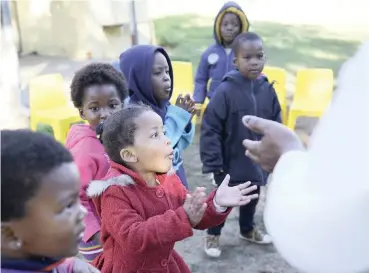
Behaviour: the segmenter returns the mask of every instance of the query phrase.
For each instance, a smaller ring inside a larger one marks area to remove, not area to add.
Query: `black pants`
[[[257,204],[258,203],[258,199],[256,199],[251,201],[251,202],[244,206],[241,206],[239,210],[239,220],[240,232],[243,234],[250,232],[254,227],[254,216]],[[210,235],[220,235],[221,231],[224,226],[225,222],[224,221],[221,225],[213,227],[208,229],[207,232]],[[255,193],[260,194],[260,187],[259,187],[252,193],[254,194]]]

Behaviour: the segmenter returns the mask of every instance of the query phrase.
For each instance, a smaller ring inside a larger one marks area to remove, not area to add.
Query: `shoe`
[[[212,182],[210,183],[215,187],[217,187],[218,186],[215,181],[214,178],[214,177],[213,173],[210,173],[206,175],[206,179]]]
[[[220,236],[212,235],[207,235],[205,242],[205,248],[204,250],[207,255],[208,256],[212,258],[216,258],[220,257],[221,253],[219,238],[220,240]]]
[[[242,233],[240,234],[240,238],[256,244],[270,244],[272,243],[272,239],[271,236],[263,232],[259,229],[256,227],[254,227],[250,232],[246,233]]]

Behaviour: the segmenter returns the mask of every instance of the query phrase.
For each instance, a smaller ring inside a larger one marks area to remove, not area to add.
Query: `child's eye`
[[[170,71],[168,70],[166,70],[165,73],[169,75]]]
[[[152,133],[151,138],[155,138],[158,137],[158,133],[157,132],[153,134]]]
[[[263,54],[259,54],[258,57],[260,59],[261,59],[265,56]]]
[[[118,104],[111,104],[110,107],[114,109],[118,107]]]
[[[98,111],[98,107],[91,107],[90,109],[95,112],[96,111]]]
[[[155,70],[154,75],[160,75],[161,73],[161,71],[156,71]]]

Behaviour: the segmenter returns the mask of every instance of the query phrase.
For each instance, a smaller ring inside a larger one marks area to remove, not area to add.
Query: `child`
[[[280,107],[275,90],[265,77],[259,77],[265,63],[265,59],[262,40],[257,34],[249,32],[240,34],[234,41],[233,48],[235,55],[234,63],[237,68],[226,75],[206,109],[203,118],[200,140],[200,153],[204,173],[213,173],[215,181],[219,185],[227,172],[231,177],[230,185],[236,185],[248,180],[257,185],[265,185],[267,177],[260,167],[245,156],[242,141],[246,139],[260,140],[260,136],[247,129],[242,123],[242,117],[246,115],[253,115],[276,121],[281,122]],[[253,219],[258,199],[241,208],[239,220],[241,238],[260,244],[266,244],[271,243],[271,238],[254,226]],[[209,229],[205,248],[206,253],[212,257],[219,257],[221,253],[219,245],[219,238],[223,224],[217,227]]]
[[[233,2],[226,2],[216,17],[214,24],[214,35],[215,43],[207,48],[202,54],[195,79],[194,98],[196,104],[203,104],[207,96],[210,100],[225,74],[234,68],[233,60],[234,58],[234,53],[231,47],[233,41],[237,35],[248,31],[249,27],[249,22],[245,14],[237,3]]]
[[[88,188],[88,194],[93,198],[99,215],[102,220],[102,238],[104,251],[93,263],[104,272],[124,273],[137,272],[156,272],[189,273],[189,269],[183,260],[173,249],[175,243],[193,235],[192,228],[202,229],[222,223],[230,211],[229,207],[237,206],[247,203],[258,195],[246,196],[257,187],[248,187],[250,183],[241,184],[237,187],[228,187],[228,176],[223,184],[206,199],[203,188],[197,188],[191,197],[176,175],[167,173],[172,169],[173,151],[170,141],[165,135],[161,117],[145,105],[131,105],[109,117],[105,124],[103,138],[104,146],[111,160],[111,167],[104,181],[93,181]]]
[[[180,96],[177,100],[176,106],[170,105],[169,101],[172,95],[173,89],[173,72],[170,58],[164,49],[160,47],[148,45],[140,45],[131,48],[122,53],[120,57],[120,68],[127,80],[131,96],[129,101],[134,103],[141,102],[151,106],[156,113],[163,119],[167,135],[171,141],[174,151],[173,166],[182,183],[188,188],[187,181],[181,153],[185,149],[192,143],[194,136],[194,129],[191,123],[191,120],[194,113],[194,104],[189,95],[184,97]]]
[[[80,172],[82,181],[80,195],[83,206],[87,209],[88,213],[85,219],[86,230],[84,234],[83,240],[80,244],[80,252],[86,260],[91,262],[102,250],[100,243],[100,224],[95,214],[95,210],[92,202],[86,195],[86,189],[92,180],[104,178],[109,168],[108,158],[102,145],[96,135],[96,129],[102,127],[100,126],[111,113],[121,108],[122,104],[128,93],[125,80],[122,74],[115,70],[115,68],[109,64],[103,63],[92,63],[79,70],[74,77],[71,84],[71,95],[74,106],[78,109],[81,117],[89,123],[81,125],[81,124],[72,126],[67,138],[66,145],[73,155]]]
[[[1,135],[1,238],[1,272],[7,273],[48,272],[60,273],[75,272],[99,272],[83,261],[76,259],[65,259],[78,254],[78,242],[82,239],[84,230],[83,219],[85,215],[85,211],[81,205],[78,197],[79,187],[79,173],[71,155],[62,145],[46,135],[25,130],[2,130]]]

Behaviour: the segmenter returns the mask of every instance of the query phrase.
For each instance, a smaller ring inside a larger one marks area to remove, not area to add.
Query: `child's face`
[[[105,84],[101,85],[93,85],[85,89],[85,94],[83,100],[83,106],[80,110],[81,117],[85,120],[87,120],[91,127],[91,128],[96,129],[97,125],[101,123],[109,116],[115,111],[121,109],[122,105],[122,102],[118,94],[117,90],[115,86],[110,84]]]
[[[39,188],[36,194],[26,204],[26,213],[23,218],[5,223],[2,223],[2,250],[6,256],[15,257],[28,257],[32,256],[56,258],[69,257],[77,254],[78,250],[78,245],[83,236],[84,226],[83,219],[85,215],[85,211],[80,204],[79,197],[79,191],[80,181],[78,169],[74,163],[65,163],[50,172],[41,179]]]
[[[240,19],[239,18],[236,14],[232,13],[227,13],[223,16],[221,24],[220,29],[221,36],[223,41],[228,44],[231,44],[236,36],[240,33],[241,27]]]
[[[152,72],[152,77],[153,91],[155,99],[159,102],[164,100],[168,100],[170,99],[171,91],[171,80],[169,72],[169,66],[167,61],[165,57],[162,53],[158,52],[157,51],[154,58],[154,62]]]
[[[264,67],[265,59],[262,41],[260,40],[255,40],[253,41],[245,41],[240,45],[238,53],[234,60],[235,65],[244,76],[250,79],[254,79],[258,77],[261,73]]]
[[[130,148],[130,151],[134,157],[136,169],[140,172],[145,173],[167,173],[172,167],[173,151],[170,140],[165,136],[163,124],[161,117],[152,111],[145,111],[138,117],[137,117],[135,121],[137,128],[135,133],[134,146]]]

